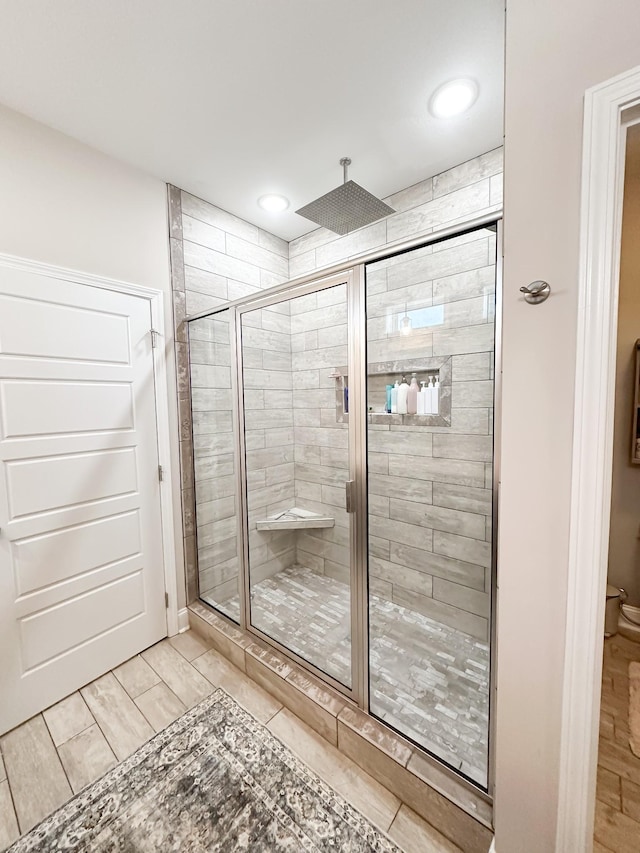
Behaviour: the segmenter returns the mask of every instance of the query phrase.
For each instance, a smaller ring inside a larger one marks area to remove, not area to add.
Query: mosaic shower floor
[[[479,784],[486,785],[488,742],[489,645],[425,616],[375,596],[370,597],[370,709],[373,714]],[[350,598],[348,585],[300,566],[293,566],[252,587],[252,623],[263,632],[345,684],[350,683]],[[238,597],[225,602],[224,611],[233,618],[239,619]]]

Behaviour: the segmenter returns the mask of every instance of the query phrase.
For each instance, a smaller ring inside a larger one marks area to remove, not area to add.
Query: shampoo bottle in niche
[[[397,409],[398,401],[399,383],[400,382],[396,381],[392,389],[391,394],[391,413],[398,413],[398,407]]]
[[[430,375],[429,379],[429,383],[426,389],[425,410],[425,414],[435,414],[434,403],[434,399],[433,395],[434,391],[434,377]]]
[[[416,375],[414,372],[412,375],[407,397],[407,413],[413,415],[417,414],[417,400],[419,389]]]
[[[398,389],[397,408],[398,414],[407,414],[408,410],[407,407],[409,386],[404,375]]]
[[[424,415],[429,413],[425,409],[426,397],[427,397],[425,385],[425,381],[421,381],[421,389],[418,393],[417,398],[417,415]]]
[[[391,413],[392,409],[392,397],[393,385],[386,384],[386,397],[385,412]]]
[[[439,410],[439,377],[436,375],[434,388],[432,392],[432,414],[438,414]]]

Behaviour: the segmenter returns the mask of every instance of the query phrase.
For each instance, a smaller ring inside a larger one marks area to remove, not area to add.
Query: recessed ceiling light
[[[258,205],[267,212],[281,212],[285,210],[289,207],[289,200],[281,195],[273,194],[262,195],[258,200]]]
[[[478,87],[474,80],[468,79],[458,79],[446,83],[439,87],[432,96],[429,107],[433,115],[438,118],[449,118],[461,114],[471,107],[478,95]]]

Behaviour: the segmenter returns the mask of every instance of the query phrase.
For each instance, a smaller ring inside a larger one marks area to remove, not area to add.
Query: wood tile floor
[[[329,744],[213,649],[198,635],[190,631],[153,646],[0,738],[0,852],[81,789],[91,783],[219,686],[269,729],[314,771],[408,853],[460,853],[459,849],[397,799],[394,795]]]
[[[629,746],[628,711],[629,688],[628,677],[628,665],[631,660],[640,660],[640,645],[617,635],[605,640],[601,708],[596,807],[594,853],[637,853],[640,849],[640,759],[633,754]]]

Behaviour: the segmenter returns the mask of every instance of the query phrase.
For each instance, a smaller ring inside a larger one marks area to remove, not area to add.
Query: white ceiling
[[[350,177],[381,198],[501,144],[502,134],[504,0],[172,0],[0,0],[0,102],[214,203],[289,240],[315,227],[293,211],[341,183],[340,156],[352,157]],[[429,97],[438,84],[457,77],[475,77],[480,89],[479,100],[465,116],[444,121],[432,118],[427,111]],[[266,214],[256,204],[257,197],[272,191],[289,197],[291,208],[282,214]]]

